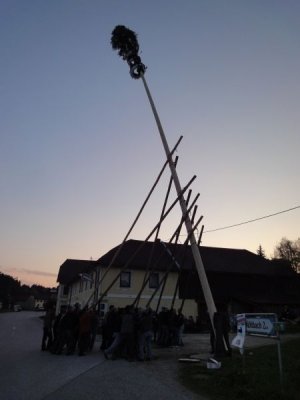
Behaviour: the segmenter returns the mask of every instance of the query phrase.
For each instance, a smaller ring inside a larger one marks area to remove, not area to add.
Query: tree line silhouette
[[[35,284],[31,286],[25,284],[21,284],[19,280],[9,275],[0,272],[0,303],[2,303],[2,309],[12,309],[14,305],[26,302],[29,298],[40,299],[47,301],[50,301],[53,288],[47,288],[40,285]]]

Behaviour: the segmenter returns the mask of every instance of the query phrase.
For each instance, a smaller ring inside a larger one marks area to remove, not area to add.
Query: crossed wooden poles
[[[172,238],[177,242],[182,224],[185,224],[187,235],[186,244],[190,242],[192,252],[196,268],[202,288],[212,328],[214,326],[213,321],[214,315],[217,310],[214,301],[207,278],[197,241],[194,232],[195,228],[200,221],[193,227],[193,220],[195,216],[195,209],[192,218],[190,218],[191,207],[188,208],[187,202],[184,197],[184,194],[195,178],[195,175],[188,184],[182,189],[176,169],[176,163],[173,159],[173,154],[181,139],[171,152],[157,111],[145,78],[146,67],[142,63],[138,54],[139,50],[139,46],[136,33],[123,26],[119,25],[113,30],[111,42],[113,49],[118,50],[119,55],[128,63],[130,70],[131,77],[135,79],[141,79],[149,101],[157,126],[167,159],[162,171],[156,182],[158,181],[167,164],[171,173],[171,179],[174,183],[177,194],[177,198],[167,210],[165,209],[166,201],[159,221],[158,223],[147,237],[144,243],[148,241],[152,235],[156,232],[156,240],[158,236],[160,225],[178,201],[182,212],[182,219],[180,225],[177,229]],[[125,242],[131,232],[152,192],[151,190],[137,217],[124,240],[115,253],[109,265],[100,280],[97,287],[100,285],[110,268],[114,263],[120,253]],[[140,247],[134,252],[122,268],[120,272],[113,280],[107,288],[101,293],[97,303],[99,304],[110,289],[119,278],[122,271],[128,267],[144,244],[142,243]],[[145,276],[142,287],[135,301],[138,304],[142,291],[146,284],[149,277]],[[168,246],[164,245],[167,252]],[[177,262],[173,258],[172,263]],[[160,284],[164,285],[163,280]]]

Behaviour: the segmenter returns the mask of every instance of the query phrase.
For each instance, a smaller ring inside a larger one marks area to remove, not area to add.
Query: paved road
[[[39,317],[45,313],[24,311],[12,313],[0,313],[0,400],[98,400],[203,400],[180,385],[177,380],[178,358],[183,355],[197,354],[204,358],[209,356],[209,335],[188,335],[184,337],[185,347],[178,349],[153,349],[158,356],[158,360],[143,363],[139,362],[130,363],[124,360],[106,361],[99,350],[100,342],[96,343],[96,350],[86,357],[70,356],[57,356],[40,350],[42,334],[42,322]],[[248,349],[269,344],[275,344],[274,340],[251,337],[247,337],[245,345]],[[282,335],[282,341],[290,339],[296,335]]]
[[[42,320],[38,317],[44,313],[23,311],[16,313],[0,313],[0,400],[55,400],[59,399],[120,400],[148,399],[171,400],[189,400],[200,399],[180,385],[176,380],[177,357],[181,350],[163,349],[158,360],[146,363],[134,362],[130,363],[124,360],[106,361],[99,351],[99,342],[97,345],[97,349],[86,357],[55,355],[40,351],[42,332]]]

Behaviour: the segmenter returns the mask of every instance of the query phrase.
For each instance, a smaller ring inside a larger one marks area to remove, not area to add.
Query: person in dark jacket
[[[89,308],[85,307],[79,319],[79,339],[78,344],[79,352],[79,356],[83,356],[86,355],[89,347],[91,335],[92,325],[92,310],[88,310],[88,309]]]
[[[76,305],[70,310],[68,321],[67,331],[68,329],[67,336],[67,353],[65,354],[69,355],[74,354],[78,340],[79,332],[79,325],[80,309],[78,304],[74,304]]]
[[[128,360],[129,361],[133,361],[135,354],[135,321],[133,311],[134,311],[132,306],[126,306],[122,317],[121,330],[120,329],[122,345]]]
[[[103,321],[102,332],[102,342],[100,348],[100,350],[104,351],[106,349],[110,347],[113,342],[114,338],[113,336],[114,332],[114,321],[116,317],[117,311],[113,305],[110,305],[109,309],[105,316]]]
[[[138,344],[138,361],[151,360],[152,358],[152,350],[153,328],[153,323],[152,310],[149,308],[142,313],[139,323]]]
[[[66,313],[62,316],[59,322],[58,327],[58,337],[54,352],[59,355],[63,352],[65,347],[67,348],[67,352],[68,352],[68,348],[72,339],[74,324],[74,311],[72,306],[68,306]]]
[[[169,333],[168,320],[169,312],[164,306],[160,312],[159,311],[158,318],[158,335],[157,344],[161,346],[166,347],[169,345]]]
[[[231,349],[229,340],[230,322],[228,314],[226,309],[226,305],[221,304],[219,307],[218,311],[214,313],[213,320],[214,327],[215,333],[215,346],[214,350],[215,352],[215,356],[222,356],[227,355],[231,356]]]
[[[176,325],[175,340],[175,345],[177,346],[181,346],[185,345],[183,343],[182,337],[184,329],[184,322],[185,320],[181,310],[178,310],[176,321]]]
[[[122,343],[121,331],[122,319],[123,310],[122,309],[118,309],[117,311],[115,308],[111,316],[111,329],[113,333],[113,340],[110,346],[107,348],[103,350],[104,355],[106,359],[109,359],[110,354],[112,356],[112,360],[116,358],[116,354],[119,350]]]
[[[53,342],[50,348],[50,352],[54,354],[55,354],[58,348],[59,341],[60,335],[60,324],[61,320],[65,314],[66,312],[66,308],[64,307],[63,306],[59,313],[54,319],[53,326]]]
[[[53,325],[55,317],[54,310],[52,305],[49,305],[49,306],[44,317],[43,329],[43,333],[41,349],[43,351],[49,350],[51,348],[53,341]]]
[[[91,335],[90,339],[89,350],[92,351],[94,346],[95,341],[98,330],[98,328],[100,320],[99,316],[95,307],[94,306],[91,312]]]

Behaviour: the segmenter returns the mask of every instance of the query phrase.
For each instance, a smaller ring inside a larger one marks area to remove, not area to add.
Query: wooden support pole
[[[136,224],[142,213],[144,209],[155,189],[168,164],[168,161],[166,161],[160,171],[146,198],[143,203],[143,204],[133,222],[131,226],[125,236],[122,242],[118,248],[108,267],[106,269],[104,273],[100,278],[96,285],[95,286],[95,291],[93,291],[98,293],[98,292],[101,285],[106,275],[115,261],[117,257],[121,251],[125,243]],[[182,140],[183,136],[180,136],[178,140],[172,150],[171,153],[172,154],[176,151],[179,145]],[[94,293],[93,292],[86,303],[87,306],[95,294]]]
[[[198,240],[197,245],[200,246],[201,244],[202,238],[204,227],[204,225],[202,225]]]
[[[148,271],[149,271],[152,260],[154,249],[156,245],[156,241],[158,237],[160,230],[161,225],[159,225],[156,231],[154,243],[153,242],[151,254],[148,260],[146,269],[143,280],[142,287],[144,287],[144,284],[147,279],[148,275]],[[162,217],[165,211],[167,204],[172,184],[173,180],[172,176],[171,175],[169,182],[169,183],[164,201],[164,202],[161,213],[160,218]],[[140,299],[141,293],[142,295],[142,290],[140,290],[133,303],[133,307],[134,306],[138,307]],[[178,160],[178,156],[176,156],[175,161],[175,168],[176,168]]]
[[[121,272],[127,268],[131,263],[139,252],[140,252],[144,245],[151,237],[156,230],[157,228],[167,216],[173,208],[182,197],[186,191],[192,183],[196,177],[194,175],[193,177],[178,195],[176,199],[170,206],[160,220],[152,230],[145,240],[136,250],[129,259],[126,264],[122,267],[120,271],[110,284],[101,294],[99,298],[97,303],[99,304],[111,288],[119,278],[121,274]],[[110,266],[113,265],[111,261]],[[112,258],[115,259],[115,257]]]
[[[182,219],[179,225],[176,229],[169,241],[171,244],[175,237],[178,241],[178,239],[182,225],[184,221],[183,216]],[[145,279],[137,296],[140,297],[147,284],[149,280],[149,276],[151,276],[148,274],[146,279]],[[192,202],[188,209],[188,213],[190,212],[197,200],[199,196],[199,194],[197,194],[195,198]],[[159,261],[160,261],[161,257],[159,257],[151,271],[154,270],[156,265],[158,265]],[[190,190],[189,189],[188,196],[188,202],[189,202],[192,191]],[[154,295],[156,294],[161,284],[159,282],[159,284],[158,288],[154,291]],[[154,296],[152,296],[151,299],[151,301],[147,303],[148,306],[151,302]],[[132,304],[135,305],[135,302]],[[157,242],[156,240],[155,245]]]

